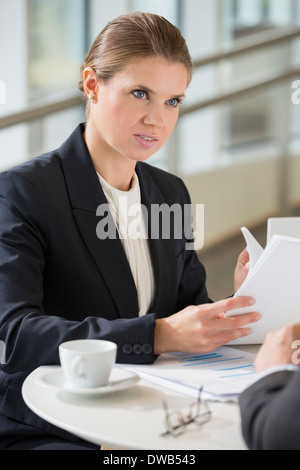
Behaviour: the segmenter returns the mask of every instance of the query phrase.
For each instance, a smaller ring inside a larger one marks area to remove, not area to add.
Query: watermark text
[[[292,89],[296,90],[292,93],[292,103],[297,105],[298,104],[300,103],[300,80],[294,80],[292,84]]]
[[[6,360],[5,357],[5,350],[6,350],[4,341],[0,340],[0,364],[5,364]]]
[[[299,365],[300,363],[300,340],[295,340],[294,342],[293,340],[292,347],[294,349],[296,349],[297,350],[293,352],[292,357],[292,363],[296,365]]]
[[[96,215],[101,218],[96,227],[96,232],[97,236],[100,240],[117,238],[134,240],[141,239],[161,239],[166,240],[170,239],[181,240],[185,240],[185,246],[186,250],[201,249],[204,243],[204,204],[197,204],[195,208],[194,221],[192,214],[192,205],[188,204],[183,205],[175,203],[170,206],[167,204],[151,204],[150,208],[142,204],[132,204],[127,206],[127,197],[119,197],[117,210],[108,203],[102,204],[97,208]]]
[[[2,80],[0,80],[0,104],[6,104],[6,86],[4,81]]]

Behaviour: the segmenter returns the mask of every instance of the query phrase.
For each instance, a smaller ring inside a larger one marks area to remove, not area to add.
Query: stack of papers
[[[254,332],[248,336],[234,341],[229,344],[259,344],[263,342],[268,332],[269,332],[300,321],[300,238],[289,237],[282,235],[273,235],[270,241],[264,250],[246,228],[242,228],[250,258],[250,267],[249,272],[245,280],[234,296],[252,296],[257,300],[254,306],[239,309],[228,312],[227,315],[232,316],[239,315],[251,311],[257,311],[261,313],[263,317],[256,323],[250,325]]]
[[[253,306],[228,312],[227,315],[240,315],[253,310],[258,311],[263,315],[262,319],[255,323],[251,323],[252,334],[234,341],[230,344],[261,344],[268,332],[300,321],[300,239],[297,235],[300,231],[300,218],[296,219],[269,219],[268,230],[268,242],[265,250],[261,246],[246,228],[242,228],[250,258],[250,268],[246,279],[234,296],[253,296],[257,303]],[[254,365],[255,355],[226,345],[210,353],[204,354],[194,354],[174,353],[162,354],[153,365],[119,365],[137,373],[141,378],[195,398],[198,397],[199,388],[203,386],[202,398],[219,401],[237,401],[239,394],[253,382],[257,377]],[[286,236],[292,231],[295,237]],[[274,227],[277,233],[271,233]]]
[[[141,378],[173,390],[179,392],[183,393],[194,398],[198,398],[199,387],[203,386],[202,398],[207,400],[222,401],[236,401],[239,395],[249,384],[254,379],[256,375],[254,364],[255,354],[249,353],[226,346],[224,346],[210,353],[202,354],[169,353],[160,355],[153,365],[123,365],[121,366],[133,371],[138,374]]]

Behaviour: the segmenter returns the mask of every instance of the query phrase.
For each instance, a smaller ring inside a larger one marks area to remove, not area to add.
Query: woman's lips
[[[154,147],[158,141],[158,140],[156,137],[148,135],[140,134],[134,134],[134,136],[137,141],[141,146],[142,147],[146,149],[150,149]]]

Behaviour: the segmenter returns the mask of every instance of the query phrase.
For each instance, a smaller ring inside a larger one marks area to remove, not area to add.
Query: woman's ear
[[[87,97],[90,101],[94,101],[97,97],[98,87],[98,81],[96,73],[92,67],[86,67],[83,72],[83,84],[85,92]]]

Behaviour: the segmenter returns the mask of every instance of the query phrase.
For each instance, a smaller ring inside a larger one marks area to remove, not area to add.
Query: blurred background
[[[93,40],[109,20],[121,14],[133,11],[146,11],[161,14],[178,26],[187,41],[195,66],[194,77],[187,94],[175,132],[167,145],[148,162],[177,174],[187,183],[194,205],[204,203],[204,245],[197,246],[200,258],[207,268],[209,295],[216,300],[232,293],[232,276],[237,257],[245,245],[239,228],[246,225],[264,246],[266,238],[266,220],[272,216],[299,215],[300,201],[300,105],[295,95],[300,77],[300,0],[9,0],[0,0],[0,171],[59,146],[84,117],[83,99],[77,89],[80,66]]]

